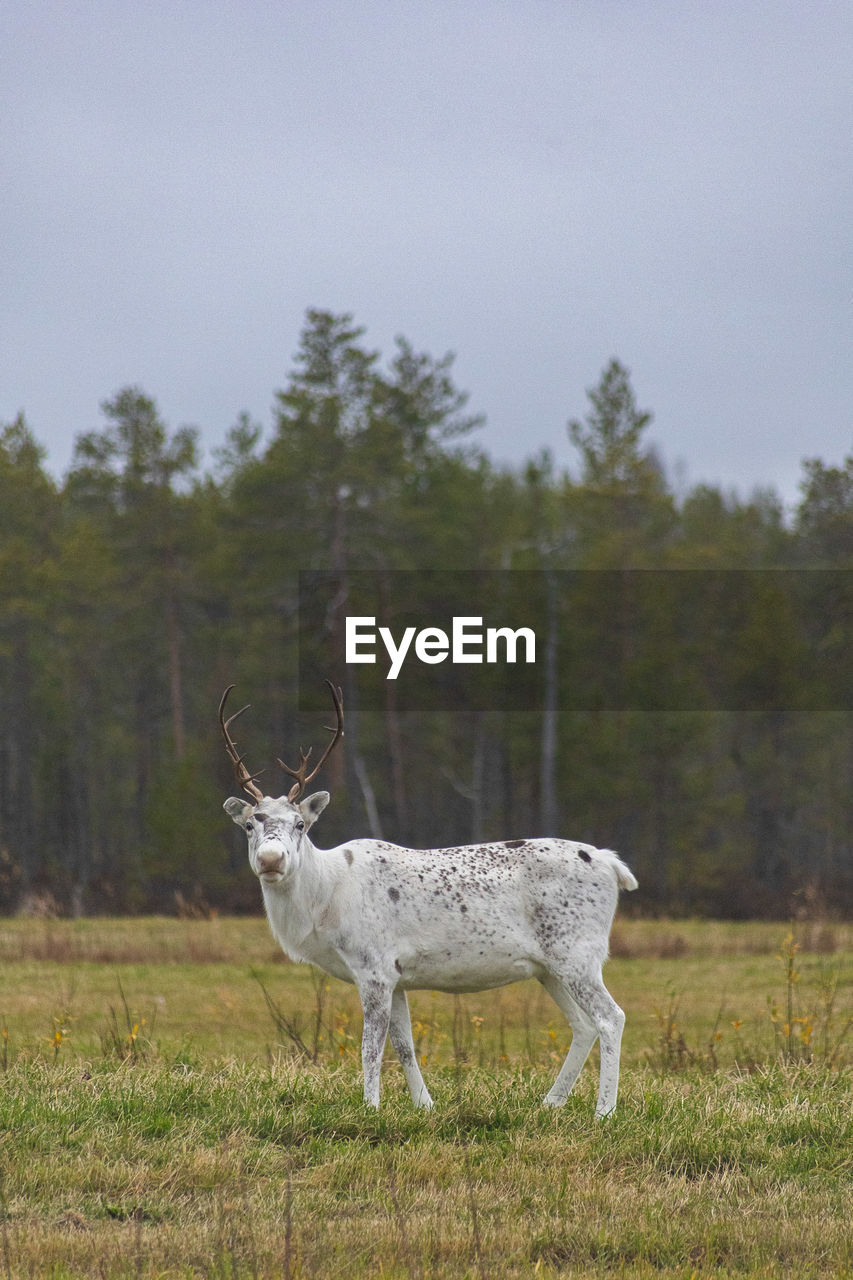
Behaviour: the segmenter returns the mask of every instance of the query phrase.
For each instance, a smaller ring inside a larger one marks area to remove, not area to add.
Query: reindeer
[[[543,1104],[559,1108],[566,1100],[596,1039],[600,1039],[601,1054],[596,1116],[607,1116],[616,1105],[624,1013],[608,993],[601,976],[619,889],[635,890],[637,881],[615,852],[552,837],[424,850],[405,848],[372,838],[356,838],[327,851],[316,848],[307,834],[331,798],[325,790],[302,797],[343,735],[343,695],[329,681],[337,723],[326,727],[333,737],[309,774],[310,747],[295,770],[277,761],[294,782],[285,798],[264,795],[232,740],[230,727],[246,707],[224,720],[230,685],[219,704],[219,723],[238,784],[250,799],[228,798],[223,808],[247,836],[250,866],[260,881],[268,919],[275,938],[291,960],[308,962],[357,987],[363,1010],[362,1062],[365,1103],[379,1107],[381,1062],[388,1034],[399,1058],[415,1107],[432,1108],[433,1102],[419,1068],[413,1043],[407,991],[422,989],[459,993],[492,989],[534,976],[571,1022],[573,1036],[568,1054]]]

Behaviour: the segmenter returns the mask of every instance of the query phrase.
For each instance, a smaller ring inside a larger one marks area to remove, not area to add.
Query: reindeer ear
[[[237,825],[244,826],[247,819],[254,806],[236,797],[231,797],[224,802],[223,808]]]
[[[298,806],[306,824],[306,829],[311,826],[329,802],[330,794],[326,791],[319,791],[304,799]]]

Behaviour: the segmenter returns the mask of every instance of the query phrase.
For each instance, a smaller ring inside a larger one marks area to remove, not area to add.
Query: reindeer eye
[[[305,827],[305,822],[301,820],[296,823],[296,829],[299,831],[303,831]]]
[[[245,825],[245,829],[247,833],[251,833],[254,829],[252,824],[250,823],[246,823]]]

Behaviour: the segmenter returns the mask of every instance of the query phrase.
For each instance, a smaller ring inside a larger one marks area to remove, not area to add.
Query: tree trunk
[[[171,714],[174,752],[177,760],[183,760],[186,750],[186,739],[183,706],[180,632],[175,597],[170,583],[165,602],[165,620],[168,657]]]
[[[386,720],[395,818],[398,839],[407,839],[408,808],[405,785],[404,754],[400,724],[396,701],[396,689],[393,681],[386,681],[386,698],[385,702]]]
[[[364,760],[361,755],[353,755],[353,768],[363,796],[370,834],[375,838],[380,839],[384,838],[374,792]]]
[[[544,701],[541,746],[541,784],[540,815],[541,835],[554,836],[558,834],[559,816],[556,792],[556,770],[558,731],[558,637],[557,594],[555,573],[547,566],[544,571],[546,580],[547,626],[544,669],[545,673]]]

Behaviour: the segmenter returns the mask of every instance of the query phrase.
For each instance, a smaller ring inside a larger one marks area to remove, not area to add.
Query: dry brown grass
[[[200,964],[265,964],[285,962],[262,917],[171,918],[167,917],[61,919],[44,916],[0,919],[0,961],[50,961],[58,963],[136,964],[155,963]],[[611,956],[621,959],[667,959],[774,955],[780,939],[790,926],[781,922],[750,922],[647,920],[618,919],[611,936]],[[795,923],[802,952],[828,955],[853,949],[853,924],[828,920],[806,920]]]

